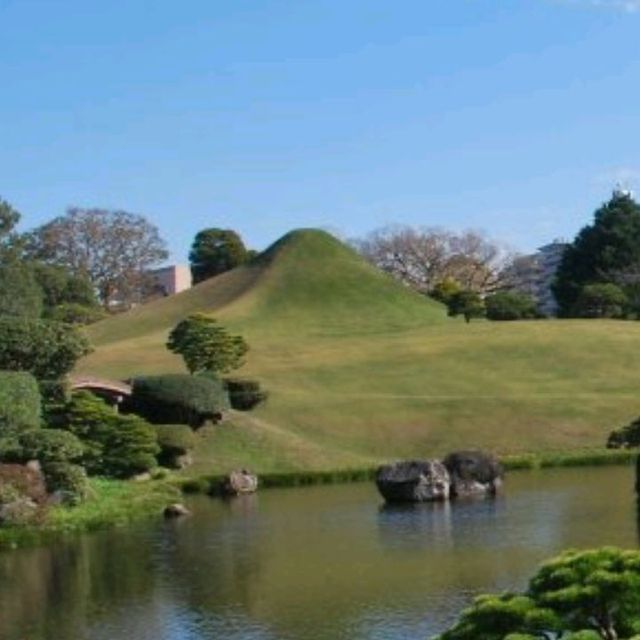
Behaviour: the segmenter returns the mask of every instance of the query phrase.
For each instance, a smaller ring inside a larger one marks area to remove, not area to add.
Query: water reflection
[[[432,635],[442,629],[477,592],[521,587],[540,561],[566,547],[611,544],[634,546],[638,541],[640,522],[634,503],[632,470],[619,468],[511,474],[505,495],[494,500],[384,507],[372,484],[270,491],[227,502],[200,497],[192,501],[193,518],[168,522],[159,521],[73,538],[42,548],[0,554],[0,638],[11,640],[58,640],[131,638],[137,640],[199,640],[221,638],[260,640],[359,640],[370,639],[401,640]]]

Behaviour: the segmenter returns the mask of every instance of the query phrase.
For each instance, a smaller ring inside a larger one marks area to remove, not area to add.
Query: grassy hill
[[[246,337],[251,347],[247,363],[239,374],[259,378],[270,391],[269,403],[251,414],[235,414],[228,423],[203,431],[193,471],[214,473],[240,463],[262,470],[359,466],[399,457],[436,455],[457,447],[483,446],[503,454],[600,446],[614,427],[640,414],[640,361],[635,355],[640,346],[640,323],[608,321],[537,321],[510,323],[472,322],[448,319],[441,306],[418,295],[370,267],[359,256],[324,231],[302,230],[289,233],[251,264],[205,282],[184,293],[158,301],[89,327],[90,337],[98,349],[78,366],[84,372],[121,378],[144,372],[183,371],[182,361],[163,348],[168,331],[181,318],[194,311],[207,312]]]

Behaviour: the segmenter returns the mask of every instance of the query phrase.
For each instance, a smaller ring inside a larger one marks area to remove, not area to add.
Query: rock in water
[[[258,480],[257,476],[244,469],[232,471],[222,484],[222,492],[226,495],[236,495],[253,493],[257,490],[258,484]]]
[[[459,497],[489,495],[495,495],[502,485],[503,471],[502,467],[496,458],[492,455],[482,451],[459,451],[447,455],[443,462],[449,473],[451,481],[451,497]]]
[[[174,503],[167,506],[164,510],[164,516],[169,519],[181,517],[191,515],[191,513],[183,504],[179,503]]]
[[[418,502],[448,500],[450,491],[450,481],[449,474],[446,468],[440,461],[434,460],[418,461],[414,460],[398,462],[393,464],[381,466],[376,473],[376,484],[379,491],[387,502]]]

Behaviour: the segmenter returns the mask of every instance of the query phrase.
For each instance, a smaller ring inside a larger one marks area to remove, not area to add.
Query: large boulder
[[[258,487],[258,477],[245,469],[232,471],[224,480],[221,488],[223,494],[228,496],[254,493]]]
[[[381,466],[377,471],[375,480],[378,489],[387,502],[419,502],[448,500],[450,491],[450,481],[449,474],[446,468],[439,460],[427,460],[423,461],[411,460]]]
[[[451,497],[457,497],[495,495],[500,489],[502,485],[503,471],[502,467],[496,458],[492,455],[482,451],[470,450],[454,452],[446,456],[443,462],[449,473],[451,480]]]

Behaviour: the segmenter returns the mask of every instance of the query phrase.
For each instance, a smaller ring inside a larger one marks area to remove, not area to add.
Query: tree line
[[[167,247],[157,228],[144,216],[120,210],[75,207],[30,232],[20,234],[15,231],[21,215],[7,202],[0,198],[0,315],[24,315],[85,323],[101,318],[103,313],[128,308],[155,295],[153,269],[168,258]],[[534,257],[515,254],[481,232],[469,230],[456,232],[427,227],[394,226],[376,230],[351,244],[369,262],[411,288],[446,304],[451,315],[463,315],[467,320],[485,315],[493,319],[519,319],[540,316],[536,299],[520,285],[536,268]],[[640,207],[630,194],[616,190],[611,199],[595,211],[593,223],[585,226],[565,249],[551,286],[561,317],[636,317],[640,312]],[[197,232],[188,255],[194,285],[251,261],[258,253],[247,247],[237,230],[212,227]]]

